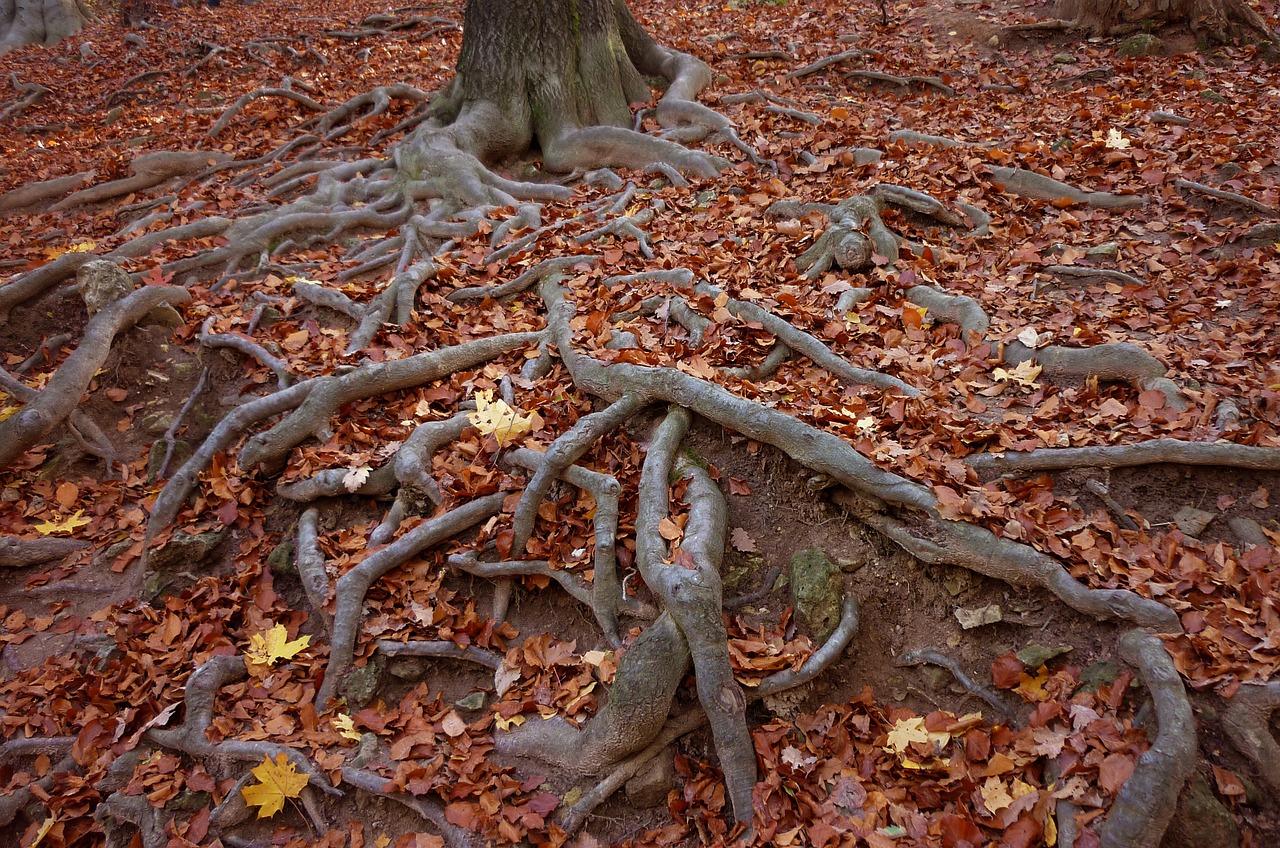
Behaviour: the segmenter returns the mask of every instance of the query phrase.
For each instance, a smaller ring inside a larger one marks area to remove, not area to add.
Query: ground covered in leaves
[[[1179,439],[1280,447],[1280,237],[1255,226],[1280,216],[1280,98],[1275,71],[1248,48],[1125,57],[1114,40],[1044,42],[1001,31],[1043,10],[919,0],[879,10],[818,3],[633,3],[655,37],[710,62],[717,77],[705,96],[777,172],[737,160],[720,178],[681,186],[641,173],[631,211],[652,210],[644,234],[579,242],[598,222],[552,226],[526,248],[494,261],[488,231],[462,239],[419,293],[415,317],[347,357],[348,318],[295,296],[300,275],[366,301],[388,280],[387,270],[350,277],[343,245],[294,250],[216,290],[195,283],[178,326],[144,326],[121,338],[80,408],[103,426],[122,461],[108,470],[64,435],[28,452],[0,476],[0,534],[89,542],[53,566],[8,571],[0,595],[0,740],[72,736],[75,767],[39,790],[45,816],[15,815],[4,844],[101,845],[98,783],[152,728],[177,725],[190,672],[213,657],[246,657],[248,676],[217,691],[207,738],[282,743],[301,751],[338,787],[353,760],[389,779],[395,791],[441,799],[447,821],[493,844],[562,844],[555,814],[584,791],[556,774],[514,767],[493,756],[493,732],[558,715],[581,720],[597,711],[619,655],[549,577],[524,577],[504,621],[493,621],[493,585],[448,568],[449,543],[391,572],[369,590],[344,707],[320,713],[312,706],[329,650],[292,562],[300,505],[277,495],[277,485],[344,468],[352,492],[415,428],[499,387],[537,352],[519,350],[427,386],[349,403],[326,437],[291,451],[282,478],[244,471],[221,453],[143,569],[144,530],[171,437],[171,472],[227,411],[280,379],[259,361],[199,344],[201,330],[256,339],[295,382],[368,357],[378,362],[502,333],[542,329],[539,295],[455,303],[453,291],[508,280],[540,261],[577,254],[599,258],[567,267],[578,347],[602,360],[674,366],[843,437],[882,466],[931,487],[943,511],[1060,557],[1088,587],[1129,589],[1176,611],[1185,632],[1164,640],[1201,721],[1200,771],[1245,847],[1280,840],[1280,809],[1217,729],[1217,717],[1242,683],[1269,681],[1280,669],[1280,473],[1164,465],[983,478],[965,461],[971,454]],[[847,583],[861,610],[860,631],[846,655],[813,685],[755,703],[748,714],[760,769],[755,840],[762,845],[1055,845],[1058,801],[1075,804],[1082,847],[1149,744],[1146,698],[1116,651],[1118,628],[1069,611],[1048,594],[913,560],[817,494],[825,484],[769,447],[700,424],[692,444],[730,498],[726,593],[746,597],[727,614],[733,670],[748,692],[769,674],[801,666],[840,617],[805,580],[815,560]],[[42,83],[48,94],[0,119],[0,190],[92,169],[94,183],[124,176],[139,152],[194,148],[247,161],[293,139],[309,113],[293,100],[255,100],[211,138],[210,127],[240,94],[283,82],[327,106],[396,81],[430,91],[448,80],[460,39],[460,3],[426,3],[414,27],[362,36],[360,21],[391,9],[371,0],[342,4],[264,2],[164,11],[138,41],[106,22],[55,48],[22,50],[0,58],[0,76]],[[4,273],[29,270],[69,252],[108,252],[143,213],[173,211],[153,229],[263,203],[272,167],[224,170],[93,205],[4,217]],[[779,221],[764,214],[776,200],[838,202],[882,182],[905,186],[990,214],[990,231],[965,233],[897,209],[885,221],[922,248],[894,265],[801,277],[793,262],[826,226],[820,215]],[[439,845],[435,829],[397,805],[367,795],[321,796],[268,758],[246,796],[265,815],[238,828],[235,844]],[[642,787],[599,808],[575,844],[706,845],[731,838],[724,787],[705,734],[690,735],[645,807]],[[523,478],[496,458],[513,441],[542,449],[594,407],[558,367],[538,380],[513,379],[517,424],[483,418],[433,455],[431,471],[446,504],[519,488]],[[759,382],[724,376],[765,360],[774,337],[710,295],[690,298],[711,321],[696,344],[668,303],[643,315],[642,301],[673,293],[660,279],[611,289],[607,277],[680,267],[809,331],[854,365],[886,372],[922,390],[914,399],[848,384],[803,358]],[[1094,380],[1062,385],[1001,361],[1003,344],[1135,343],[1160,360],[1189,403],[1179,411],[1162,391]],[[172,811],[170,846],[212,844],[210,813],[242,785],[176,750],[136,761],[120,790]],[[86,323],[79,294],[60,288],[13,309],[0,340],[0,364],[38,389],[66,354],[41,345]],[[568,487],[544,503],[526,554],[589,581],[595,500]],[[618,561],[634,592],[634,521],[644,433],[619,429],[577,461],[621,482]],[[354,494],[324,502],[318,540],[331,578],[361,563],[382,510]],[[1125,210],[1021,198],[996,187],[995,168],[1030,168],[1070,184],[1146,199]],[[903,296],[921,282],[976,299],[992,321],[981,344]],[[437,639],[501,654],[499,670],[383,655],[376,642]],[[357,123],[329,146],[358,152],[407,116],[415,104],[395,100],[386,113]],[[985,701],[934,667],[904,665],[903,655],[929,649],[949,655],[990,691]],[[57,757],[0,759],[0,792],[15,792],[50,772]],[[610,191],[579,184],[571,200],[547,204],[543,226],[571,219]],[[165,283],[157,268],[193,246],[166,244],[126,265]],[[1177,179],[1248,195],[1268,214],[1183,189]],[[467,543],[511,546],[510,522],[499,515]],[[677,508],[662,535],[678,542],[689,505],[676,485]],[[856,47],[862,53],[799,76],[806,64]],[[964,142],[946,147],[895,134],[904,129]],[[526,161],[506,164],[515,179],[547,179]],[[938,79],[900,85],[849,71]],[[843,312],[834,305],[855,286],[873,290]],[[1241,537],[1238,519],[1255,521],[1263,539]],[[636,336],[632,349],[608,344],[620,330]]]

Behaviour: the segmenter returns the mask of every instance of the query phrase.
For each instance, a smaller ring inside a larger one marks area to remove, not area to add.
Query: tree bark
[[[1244,40],[1274,41],[1275,37],[1264,20],[1249,4],[1248,0],[1059,0],[1055,12],[1058,17],[1098,36],[1121,35],[1135,32],[1153,25],[1172,24],[1185,24],[1206,44],[1229,43]]]
[[[454,79],[430,106],[437,126],[446,125],[456,147],[484,161],[494,161],[539,147],[546,167],[558,171],[613,165],[641,168],[657,160],[709,176],[719,169],[703,154],[694,154],[671,142],[633,132],[631,105],[651,99],[646,76],[664,78],[669,85],[666,101],[692,101],[711,78],[708,68],[694,57],[658,45],[635,21],[623,0],[468,0],[464,13],[463,42]],[[659,121],[669,126],[660,108]]]
[[[64,38],[78,33],[83,25],[92,16],[87,7],[81,0],[0,0],[0,54],[27,44],[52,45]]]

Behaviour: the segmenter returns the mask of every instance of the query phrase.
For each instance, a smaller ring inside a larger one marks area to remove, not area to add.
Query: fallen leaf
[[[83,517],[83,510],[78,510],[67,518],[61,521],[46,521],[34,525],[34,529],[42,535],[50,535],[66,533],[72,533],[76,528],[90,524],[92,519]]]
[[[307,776],[298,772],[294,765],[285,754],[280,753],[274,762],[268,756],[250,772],[260,782],[243,787],[241,791],[246,804],[258,807],[258,818],[270,818],[282,809],[286,798],[298,798],[308,781]]]
[[[349,714],[343,713],[338,713],[333,720],[333,725],[341,737],[358,742],[362,739],[362,734],[355,729],[353,719]]]
[[[1003,783],[998,777],[990,776],[979,789],[985,807],[989,813],[993,814],[1013,803],[1013,798],[1008,792]]]
[[[492,390],[482,390],[475,393],[476,409],[468,414],[468,419],[473,426],[483,434],[494,438],[501,448],[511,443],[542,426],[542,420],[536,413],[524,415],[501,399],[494,400]]]
[[[282,624],[277,624],[263,633],[251,634],[249,647],[245,653],[246,660],[253,665],[270,666],[282,659],[290,659],[309,645],[310,635],[304,635],[294,641],[289,641],[287,629]]]
[[[743,528],[738,527],[732,530],[730,536],[731,545],[736,550],[746,553],[755,553],[759,550],[755,541]]]
[[[371,469],[368,465],[350,468],[342,478],[342,484],[347,491],[353,493],[367,482]]]

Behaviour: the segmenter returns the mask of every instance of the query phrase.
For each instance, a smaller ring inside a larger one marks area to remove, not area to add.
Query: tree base
[[[78,0],[0,0],[0,54],[21,46],[32,44],[52,45],[80,31],[85,22],[93,17],[87,6]]]
[[[1244,42],[1274,42],[1276,38],[1262,17],[1244,0],[1146,0],[1140,0],[1135,6],[1120,0],[1060,0],[1055,9],[1058,21],[1043,22],[1046,28],[1080,29],[1094,36],[1120,36],[1164,25],[1186,25],[1203,44],[1226,44]]]

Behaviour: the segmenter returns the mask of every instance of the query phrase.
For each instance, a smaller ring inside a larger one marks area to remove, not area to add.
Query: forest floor
[[[390,269],[341,278],[352,241],[293,249],[219,287],[196,281],[177,325],[150,322],[119,336],[78,409],[102,427],[118,460],[106,469],[62,428],[0,473],[0,535],[84,541],[64,559],[5,571],[0,596],[0,739],[75,738],[34,758],[0,748],[0,796],[40,786],[0,827],[0,846],[130,844],[103,808],[102,782],[153,727],[177,727],[190,673],[211,658],[236,656],[277,623],[311,644],[216,691],[209,739],[271,742],[302,751],[339,790],[353,760],[391,780],[387,794],[438,799],[447,823],[489,844],[707,845],[730,839],[726,794],[706,730],[679,741],[672,771],[606,800],[571,838],[556,823],[591,784],[493,754],[494,730],[558,715],[581,720],[598,710],[619,660],[590,613],[545,577],[524,577],[499,623],[506,585],[447,568],[450,543],[426,550],[370,587],[355,652],[359,673],[335,712],[311,705],[329,656],[324,617],[313,612],[292,557],[303,503],[279,495],[275,476],[238,467],[234,451],[217,454],[172,527],[146,537],[168,431],[176,470],[227,413],[273,386],[277,376],[257,359],[200,344],[201,326],[259,343],[299,382],[369,358],[378,362],[544,324],[536,291],[507,300],[449,301],[458,288],[506,281],[542,261],[573,253],[600,257],[568,269],[579,336],[598,359],[675,367],[700,379],[765,359],[773,337],[706,296],[698,304],[713,320],[697,344],[668,302],[646,316],[635,311],[661,284],[609,289],[607,276],[682,267],[803,327],[853,364],[890,373],[922,390],[916,399],[845,383],[803,357],[733,391],[843,438],[879,465],[929,487],[944,512],[1058,557],[1085,587],[1130,590],[1174,610],[1184,632],[1163,637],[1199,721],[1200,813],[1177,817],[1167,845],[1280,845],[1280,801],[1224,734],[1219,718],[1239,688],[1280,674],[1280,470],[1162,464],[980,475],[964,459],[978,453],[1131,444],[1160,437],[1280,448],[1280,226],[1280,149],[1280,76],[1249,47],[1201,51],[1174,32],[1152,56],[1121,56],[1120,40],[1012,35],[1004,27],[1046,15],[1046,6],[945,0],[890,3],[887,26],[873,3],[637,1],[630,5],[655,38],[709,62],[716,76],[702,100],[727,116],[776,174],[721,146],[734,165],[718,177],[676,186],[659,174],[619,171],[639,187],[623,211],[650,210],[643,232],[575,242],[599,222],[576,221],[494,261],[488,231],[461,238],[420,292],[414,320],[386,329],[356,357],[343,355],[352,318],[296,296],[297,276],[326,283],[359,303],[382,289]],[[1065,800],[1085,848],[1154,734],[1147,696],[1117,648],[1123,625],[1072,610],[1047,591],[918,560],[851,515],[820,479],[777,449],[696,418],[687,445],[729,494],[725,596],[748,596],[726,614],[733,670],[748,692],[770,673],[801,666],[839,616],[840,590],[858,601],[858,636],[818,679],[747,708],[758,761],[757,845],[1054,845]],[[225,3],[162,11],[139,36],[103,20],[63,44],[0,56],[0,78],[48,87],[30,106],[5,111],[23,92],[0,92],[0,197],[31,182],[84,172],[86,187],[128,176],[134,158],[149,151],[198,150],[248,161],[296,138],[310,113],[293,99],[253,100],[213,138],[208,130],[236,97],[263,87],[290,87],[329,107],[385,84],[433,91],[450,77],[460,41],[461,2],[431,2],[398,11],[377,0]],[[163,810],[160,845],[441,845],[441,828],[390,797],[306,791],[272,818],[227,821],[243,767],[154,747],[115,777],[118,791]],[[448,417],[479,391],[513,390],[514,407],[539,416],[521,443],[542,450],[593,406],[562,374],[509,381],[530,354],[520,348],[423,386],[351,402],[324,433],[289,452],[283,480],[380,465],[421,422]],[[140,216],[152,230],[267,202],[272,165],[165,181],[95,203],[0,213],[0,274],[17,275],[76,252],[108,253]],[[977,233],[890,206],[884,221],[924,250],[862,272],[800,276],[793,262],[826,226],[820,215],[782,221],[765,213],[776,200],[837,202],[887,182],[986,211],[990,230]],[[0,366],[40,389],[89,323],[76,289],[56,286],[14,308],[0,330]],[[1187,409],[1159,389],[1001,367],[1003,346],[1030,338],[1032,347],[1135,343],[1164,364]],[[471,428],[435,453],[429,469],[448,503],[516,487],[493,436]],[[590,580],[594,500],[566,486],[545,503],[528,553]],[[648,431],[637,424],[608,434],[577,461],[621,481],[618,562],[632,592],[637,482]],[[345,493],[320,503],[319,547],[331,578],[360,564],[386,504]],[[1020,197],[997,186],[996,168],[1023,167],[1088,190],[1145,199],[1124,209]],[[991,321],[980,341],[903,296],[921,282],[976,300]],[[502,668],[380,656],[375,641],[443,640],[501,654]],[[416,103],[398,99],[328,144],[335,159],[382,147]],[[167,242],[121,263],[153,285],[193,243]],[[571,199],[546,203],[541,224],[569,221],[610,191],[578,183]],[[904,665],[903,654],[932,648],[978,682],[967,687],[938,665]],[[534,160],[500,164],[513,179],[548,181]],[[1252,208],[1176,184],[1179,178],[1253,199]],[[854,47],[863,53],[796,77],[798,68]],[[899,84],[852,74],[858,70],[937,79]],[[481,525],[478,539],[505,544],[502,517]],[[416,24],[397,29],[360,23],[378,12]],[[632,351],[606,347],[620,329],[639,339]],[[840,295],[864,285],[871,293],[839,311]],[[0,421],[21,405],[0,393]],[[964,142],[898,137],[902,129]]]

